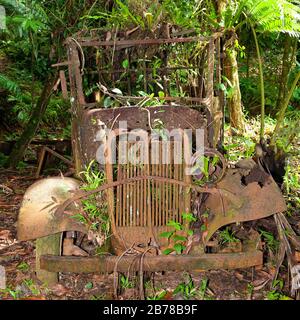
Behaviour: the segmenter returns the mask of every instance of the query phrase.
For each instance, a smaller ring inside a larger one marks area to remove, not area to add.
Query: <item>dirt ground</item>
[[[0,299],[51,299],[56,300],[75,299],[129,299],[138,298],[139,294],[131,285],[124,285],[118,297],[113,296],[113,287],[114,275],[108,275],[88,274],[84,275],[72,274],[60,274],[60,281],[58,285],[47,287],[38,281],[35,275],[35,245],[34,241],[21,242],[17,241],[16,226],[18,212],[25,189],[35,181],[33,177],[34,168],[27,168],[24,172],[4,170],[0,171],[0,265],[5,267],[7,279],[7,289],[0,291]],[[188,283],[188,274],[174,272],[156,273],[151,275],[152,281],[146,281],[146,299],[157,299],[162,292],[165,299],[216,299],[235,300],[240,299],[255,300],[278,298],[277,293],[270,288],[274,271],[268,251],[264,245],[265,250],[264,255],[265,262],[262,268],[252,268],[232,271],[220,270],[206,272],[190,273],[193,280],[187,295],[173,291],[182,282]],[[281,279],[280,297],[288,300],[289,292],[289,284],[287,268],[284,264],[280,271],[279,279]],[[264,226],[276,232],[276,228],[272,217],[251,224],[253,227]],[[293,218],[293,227],[299,228],[299,220]]]

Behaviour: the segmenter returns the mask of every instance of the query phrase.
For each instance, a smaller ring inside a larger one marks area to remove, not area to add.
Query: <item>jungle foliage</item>
[[[293,123],[299,124],[299,111],[300,91],[298,80],[300,76],[298,63],[299,55],[297,48],[300,31],[300,8],[299,1],[276,0],[224,0],[220,1],[192,0],[183,1],[175,0],[114,0],[67,0],[40,1],[32,0],[1,0],[0,4],[6,8],[6,29],[1,30],[0,48],[1,128],[1,139],[18,140],[10,156],[10,165],[15,166],[21,160],[28,145],[34,137],[69,137],[69,103],[63,100],[57,83],[58,79],[58,70],[50,65],[65,59],[64,39],[82,30],[104,29],[113,31],[138,27],[142,37],[164,37],[165,24],[171,26],[171,32],[180,35],[181,30],[193,30],[200,35],[209,35],[217,31],[225,32],[226,57],[224,66],[226,75],[218,86],[225,92],[228,102],[226,113],[226,121],[241,133],[245,132],[245,123],[250,116],[260,117],[260,136],[271,139],[272,133],[266,135],[264,117],[269,116],[278,120],[272,144],[276,144],[284,134],[287,119],[292,119]],[[299,132],[291,132],[294,138],[298,138]],[[183,73],[183,81],[189,81]],[[286,141],[284,147],[292,142]]]

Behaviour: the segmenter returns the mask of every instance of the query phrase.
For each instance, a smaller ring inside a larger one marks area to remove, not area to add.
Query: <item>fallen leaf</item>
[[[51,285],[50,289],[53,294],[59,297],[66,295],[69,291],[69,289],[68,289],[61,284],[56,284],[52,286]]]
[[[11,233],[10,230],[4,230],[0,231],[0,240],[8,240]]]
[[[77,246],[73,244],[73,239],[66,239],[64,240],[63,249],[63,255],[70,256],[88,256],[88,253],[83,250]]]
[[[274,276],[276,272],[276,268],[272,266],[269,266],[268,268],[268,272],[271,278],[272,277]]]
[[[164,295],[163,300],[174,300],[173,297],[173,292],[169,291],[166,291],[168,292]]]
[[[265,287],[265,285],[271,280],[269,279],[258,279],[260,280],[256,280],[252,282],[254,292],[255,291],[256,291],[260,290]]]
[[[235,272],[234,274],[237,279],[241,281],[242,280],[244,279],[244,276],[240,273],[239,272]]]
[[[271,279],[272,278],[272,274],[269,274],[268,272],[261,270],[260,270],[256,273],[261,276],[261,278],[267,279]]]
[[[299,251],[295,251],[294,257],[297,262],[300,262],[300,252]]]
[[[99,283],[100,281],[100,283],[104,281],[104,279],[103,275],[100,275],[96,274],[92,276],[93,280],[95,283]]]
[[[208,233],[208,231],[204,231],[202,235],[202,241],[205,242],[205,238],[207,237]]]

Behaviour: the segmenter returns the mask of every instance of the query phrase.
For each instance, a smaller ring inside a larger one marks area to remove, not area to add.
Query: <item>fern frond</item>
[[[294,37],[300,37],[300,0],[293,1],[283,0],[240,0],[242,1],[233,0],[227,10],[227,15],[228,26],[237,24],[245,16],[247,21],[257,28],[257,31],[266,32],[286,33]]]
[[[17,96],[21,95],[21,90],[17,82],[14,81],[10,79],[6,76],[2,74],[0,74],[0,88],[1,88],[8,91],[8,92]]]
[[[274,32],[280,32],[289,33],[292,35],[297,36],[298,32],[300,32],[300,7],[286,0],[250,0],[248,3],[248,16],[250,20],[258,26],[261,31]]]

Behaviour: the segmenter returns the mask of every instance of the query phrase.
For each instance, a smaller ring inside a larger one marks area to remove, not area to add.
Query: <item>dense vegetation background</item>
[[[226,92],[228,103],[226,121],[239,133],[244,134],[247,120],[252,117],[261,117],[260,136],[264,135],[264,117],[268,121],[279,120],[274,137],[283,149],[287,149],[291,142],[282,140],[283,136],[297,137],[296,127],[299,122],[299,111],[300,89],[297,83],[299,75],[297,43],[300,28],[299,23],[299,1],[261,1],[257,0],[245,1],[204,1],[198,0],[180,1],[174,0],[154,1],[122,0],[110,1],[60,1],[2,0],[0,3],[5,7],[7,16],[7,28],[1,31],[0,49],[1,125],[1,140],[19,140],[10,158],[10,166],[16,166],[22,160],[27,146],[32,138],[68,138],[70,133],[69,108],[68,102],[64,101],[55,85],[57,81],[57,69],[51,67],[52,64],[63,60],[65,53],[63,42],[69,36],[81,30],[101,28],[116,30],[138,27],[147,35],[158,36],[162,25],[167,23],[173,26],[175,30],[194,30],[201,35],[209,35],[216,31],[225,31],[227,41],[225,45],[226,51],[225,68],[227,68],[226,75],[218,85]],[[293,122],[287,128],[283,123],[289,119]]]

